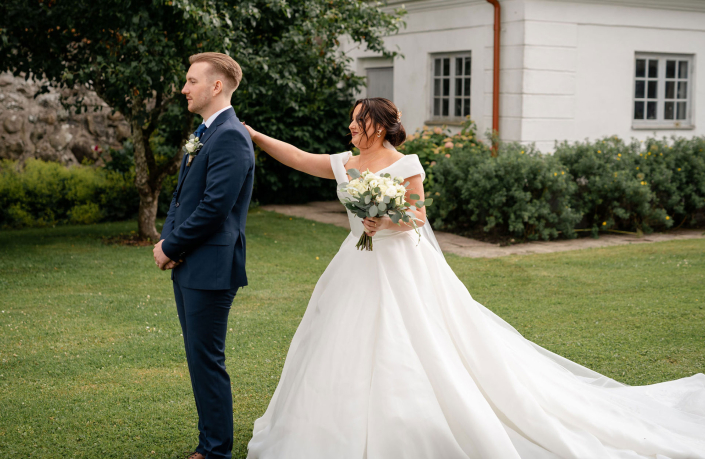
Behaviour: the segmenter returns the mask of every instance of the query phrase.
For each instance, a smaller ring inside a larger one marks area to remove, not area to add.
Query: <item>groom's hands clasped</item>
[[[174,268],[180,264],[184,260],[175,261],[170,259],[166,256],[162,250],[162,246],[163,240],[161,240],[154,245],[153,253],[156,265],[162,270],[169,270]]]

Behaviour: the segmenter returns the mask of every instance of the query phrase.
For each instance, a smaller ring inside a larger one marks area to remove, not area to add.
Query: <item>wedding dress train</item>
[[[248,446],[250,459],[452,459],[459,458],[500,459],[612,458],[705,459],[705,374],[699,373],[687,378],[646,386],[627,386],[559,356],[525,339],[508,323],[474,300],[446,262],[429,230],[419,242],[415,232],[379,231],[374,237],[374,251],[357,251],[355,245],[364,228],[359,218],[349,214],[352,231],[316,285],[304,316],[292,341],[277,388],[264,415],[255,422],[253,437]],[[410,154],[380,172],[406,177],[424,173],[417,156]],[[350,152],[330,156],[337,183],[348,181],[344,165],[351,156]]]

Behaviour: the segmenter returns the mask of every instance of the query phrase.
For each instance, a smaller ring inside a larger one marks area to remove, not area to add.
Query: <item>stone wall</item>
[[[102,163],[101,150],[107,152],[109,147],[120,148],[123,141],[130,137],[130,128],[120,113],[111,114],[110,108],[93,92],[86,89],[74,90],[57,90],[53,88],[47,93],[34,97],[41,86],[41,82],[15,77],[9,73],[2,73],[0,77],[0,158],[25,160],[31,158],[60,162],[67,165],[80,163],[87,160],[93,163]],[[61,104],[60,99],[71,100],[81,96],[90,110],[77,115],[73,109],[67,111]]]

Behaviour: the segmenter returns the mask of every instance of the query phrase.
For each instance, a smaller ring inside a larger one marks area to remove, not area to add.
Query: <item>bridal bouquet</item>
[[[393,178],[389,173],[377,175],[368,170],[361,173],[356,169],[351,169],[347,172],[353,179],[349,182],[339,184],[340,191],[348,193],[351,197],[344,202],[345,207],[360,218],[389,216],[394,223],[399,225],[403,222],[412,224],[416,233],[420,236],[416,222],[418,218],[410,211],[412,208],[419,209],[432,203],[432,199],[428,198],[424,201],[420,201],[420,195],[412,194],[408,197],[416,201],[413,205],[405,200],[409,182],[401,183],[405,180],[400,177]],[[373,250],[372,238],[364,231],[356,246],[360,250],[364,249],[369,251]]]

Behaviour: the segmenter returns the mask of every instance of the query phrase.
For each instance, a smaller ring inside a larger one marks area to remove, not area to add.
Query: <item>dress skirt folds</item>
[[[264,415],[255,422],[248,458],[253,459],[554,459],[561,458],[600,459],[705,459],[705,375],[699,373],[683,379],[646,386],[627,386],[561,357],[525,339],[514,328],[473,299],[429,237],[419,238],[414,232],[381,231],[374,237],[374,251],[359,251],[354,247],[362,231],[361,220],[349,214],[352,231],[318,282],[288,352],[280,382]],[[424,173],[416,155],[408,155],[383,171],[402,178]],[[351,153],[330,156],[338,183],[348,181],[344,166]]]

